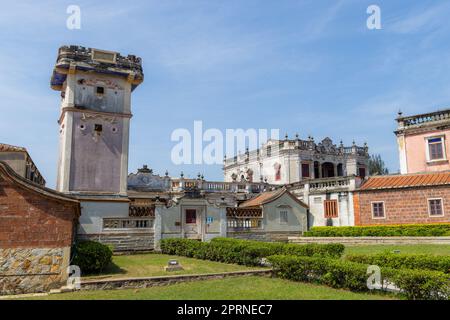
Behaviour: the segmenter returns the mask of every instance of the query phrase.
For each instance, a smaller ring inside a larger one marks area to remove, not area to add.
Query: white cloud
[[[449,6],[450,8],[449,2],[445,3],[441,3],[424,10],[422,9],[416,10],[410,14],[405,18],[401,18],[394,22],[392,26],[388,27],[388,30],[398,33],[403,34],[414,33],[422,31],[428,31],[440,27],[447,22],[448,18]]]
[[[307,42],[315,40],[323,36],[337,16],[344,4],[344,0],[340,0],[336,2],[324,12],[313,19],[310,19],[313,21],[303,30],[304,34],[302,37],[302,42]]]

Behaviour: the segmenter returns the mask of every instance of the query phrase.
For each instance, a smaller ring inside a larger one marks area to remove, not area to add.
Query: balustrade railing
[[[154,229],[154,219],[152,218],[145,219],[139,218],[103,218],[103,230],[116,230],[125,229],[127,230],[132,229]]]
[[[309,190],[313,190],[334,189],[340,187],[348,187],[350,184],[350,179],[352,178],[346,177],[335,177],[337,178],[332,178],[324,180],[311,182],[309,185]]]
[[[450,110],[445,110],[441,111],[438,111],[430,113],[412,116],[399,118],[398,121],[403,124],[403,127],[407,127],[412,126],[424,124],[429,122],[440,121],[448,119],[450,119]]]
[[[230,185],[229,183],[219,182],[207,182],[203,183],[203,189],[207,190],[208,191],[229,191],[230,189]]]
[[[228,217],[227,220],[227,226],[229,230],[234,231],[241,230],[262,229],[262,218],[232,218]]]

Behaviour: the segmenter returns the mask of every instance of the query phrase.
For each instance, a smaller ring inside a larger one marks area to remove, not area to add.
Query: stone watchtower
[[[131,114],[131,93],[143,80],[143,72],[140,58],[132,55],[125,57],[118,53],[77,46],[64,46],[59,49],[58,56],[51,80],[51,88],[61,92],[61,102],[59,122],[59,135],[60,145],[57,180],[57,190],[62,192],[83,195],[105,195],[126,196],[127,188],[129,137],[129,130]]]

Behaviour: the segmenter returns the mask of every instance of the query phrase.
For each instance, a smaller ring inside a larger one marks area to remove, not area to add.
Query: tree
[[[384,162],[379,154],[374,154],[370,156],[369,163],[369,170],[371,175],[385,175],[389,174],[389,170],[386,167]]]

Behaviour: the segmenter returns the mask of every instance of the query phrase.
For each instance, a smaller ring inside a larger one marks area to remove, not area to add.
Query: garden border
[[[215,279],[222,279],[227,277],[248,276],[258,275],[259,276],[272,276],[273,272],[272,269],[260,269],[258,270],[238,271],[218,273],[199,274],[179,275],[160,276],[150,277],[143,277],[123,278],[111,279],[91,280],[81,281],[81,290],[85,291],[90,290],[103,290],[126,289],[134,289],[168,285],[185,282]]]
[[[289,237],[288,240],[289,243],[301,244],[320,243],[320,244],[327,243],[341,243],[345,245],[366,245],[389,244],[395,245],[404,244],[443,244],[450,245],[450,237],[445,236],[437,237],[376,237],[369,236],[365,237]]]

